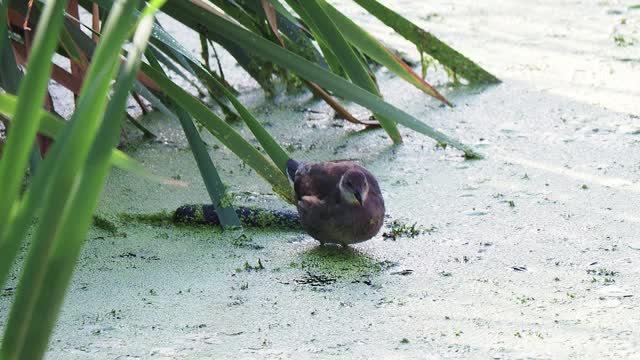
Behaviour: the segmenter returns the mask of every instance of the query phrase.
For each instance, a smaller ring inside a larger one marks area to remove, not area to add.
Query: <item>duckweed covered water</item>
[[[348,249],[321,246],[299,230],[250,229],[226,232],[207,226],[177,226],[164,220],[180,205],[207,203],[207,195],[178,124],[167,123],[155,113],[142,120],[159,136],[156,142],[141,141],[132,128],[128,152],[153,172],[187,182],[189,187],[177,188],[137,179],[114,169],[99,210],[100,219],[90,233],[50,346],[49,359],[162,358],[166,359],[245,358],[633,358],[640,349],[638,338],[640,273],[638,235],[640,112],[638,45],[617,46],[615,35],[631,36],[638,23],[631,2],[576,2],[417,1],[399,0],[388,3],[505,81],[491,89],[445,88],[444,94],[458,106],[446,109],[384,70],[377,74],[387,100],[479,149],[487,158],[466,162],[457,151],[437,147],[430,139],[402,129],[405,145],[393,146],[381,130],[366,131],[334,117],[328,108],[303,94],[297,98],[280,97],[267,104],[250,78],[235,70],[225,73],[258,117],[295,158],[305,160],[356,159],[377,174],[391,218],[434,232],[385,240],[382,235]],[[235,204],[294,210],[275,196],[267,185],[212,138],[204,136],[217,168],[233,192]],[[415,54],[414,49],[375,21],[367,19],[368,29],[407,54]],[[4,324],[18,273],[0,295],[0,324]],[[442,85],[446,75],[429,68],[429,78]],[[119,214],[155,214],[145,223]],[[195,50],[199,39],[189,36],[179,39]],[[356,7],[348,7],[350,16],[360,22],[363,13]],[[233,69],[232,60],[224,56],[223,67]],[[167,29],[179,30],[161,18]]]

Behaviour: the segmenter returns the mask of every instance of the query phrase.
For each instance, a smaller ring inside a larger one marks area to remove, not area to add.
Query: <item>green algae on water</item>
[[[394,241],[401,237],[410,238],[414,238],[418,236],[423,233],[432,233],[436,228],[432,226],[431,228],[425,229],[420,226],[416,223],[411,224],[407,224],[399,220],[394,220],[386,226],[390,229],[382,234],[384,240],[392,240]]]
[[[219,225],[219,221],[216,213],[211,205],[201,205],[184,205],[180,207],[174,212],[168,212],[165,210],[155,213],[141,214],[130,214],[126,213],[120,214],[120,218],[126,221],[132,221],[145,223],[155,225],[162,225],[179,224],[192,226],[207,225]],[[254,228],[270,228],[293,229],[300,229],[300,223],[298,214],[294,211],[269,209],[254,207],[241,206],[236,208],[236,212],[241,221],[242,226]]]
[[[231,240],[231,244],[239,248],[245,248],[249,249],[258,250],[263,249],[263,246],[257,244],[253,242],[253,239],[245,234],[241,234],[241,235]]]
[[[105,217],[97,214],[93,216],[93,225],[97,228],[108,232],[112,234],[112,235],[116,235],[118,232],[118,228],[116,224],[112,221]]]
[[[242,272],[243,270],[247,272],[253,272],[258,271],[266,269],[265,268],[260,258],[258,258],[257,263],[256,265],[252,265],[247,261],[246,260],[242,268],[243,269],[238,268],[237,267],[236,272]]]
[[[395,264],[388,261],[380,261],[353,248],[326,245],[313,248],[301,254],[300,259],[296,262],[292,262],[296,267],[306,271],[310,274],[321,274],[333,279],[342,279],[353,280],[363,276],[371,275],[379,273]]]
[[[173,217],[173,213],[164,210],[155,213],[144,213],[136,214],[126,213],[122,213],[117,216],[124,221],[144,223],[146,224],[162,226],[174,224]]]

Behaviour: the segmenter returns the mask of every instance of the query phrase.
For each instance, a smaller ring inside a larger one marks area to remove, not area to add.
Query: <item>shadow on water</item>
[[[338,281],[343,282],[357,282],[361,281],[366,283],[370,277],[379,273],[396,265],[396,264],[387,260],[379,260],[359,250],[349,247],[325,245],[312,248],[301,253],[299,259],[299,264],[294,264],[307,274],[295,281],[302,284],[309,284],[315,286],[327,285]]]

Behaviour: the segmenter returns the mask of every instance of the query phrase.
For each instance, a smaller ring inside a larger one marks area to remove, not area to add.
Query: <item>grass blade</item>
[[[6,15],[7,13],[8,1],[3,1],[0,7],[0,14],[2,14],[2,19],[0,19],[0,45],[0,84],[5,91],[12,94],[17,94],[20,83],[21,74],[9,42],[11,41],[7,36],[7,19]]]
[[[170,34],[156,22],[154,25],[154,29],[152,34],[151,43],[175,61],[179,63],[193,75],[197,77],[208,89],[213,98],[219,95],[213,91],[212,78],[215,78],[220,81],[217,74],[211,72],[205,67],[185,48]],[[114,0],[96,0],[95,2],[107,9],[110,9]],[[172,70],[190,82],[193,81],[184,76],[173,66]],[[88,9],[91,4],[88,2],[83,2],[83,6]],[[157,54],[156,49],[148,48],[155,54]],[[137,10],[134,15],[139,16],[139,12]],[[168,66],[166,62],[162,62]],[[232,92],[237,92],[232,89]],[[194,87],[198,88],[195,84]],[[225,83],[229,87],[231,86]]]
[[[232,204],[226,195],[226,189],[212,161],[201,137],[193,123],[191,116],[182,108],[178,106],[175,112],[190,145],[190,147],[213,205],[219,218],[221,226],[226,229],[241,227],[240,221]],[[150,62],[151,68],[155,68],[161,75],[166,76],[163,69],[153,55],[147,53],[147,57]]]
[[[201,22],[211,32],[216,32],[219,36],[223,36],[241,46],[252,49],[261,56],[267,58],[271,61],[292,71],[301,77],[314,82],[337,95],[355,102],[373,111],[420,133],[427,135],[440,143],[447,144],[464,152],[467,158],[482,158],[479,154],[469,147],[418,120],[401,110],[385,102],[375,95],[322,68],[291,52],[281,48],[277,45],[235,25],[217,16],[209,16]]]
[[[330,4],[323,0],[318,0],[319,3],[327,13],[349,42],[367,54],[367,55],[419,89],[450,106],[449,101],[445,98],[436,90],[419,76],[405,63],[354,22],[340,12]]]
[[[447,144],[464,152],[467,158],[478,158],[482,156],[456,140],[438,131],[400,110],[386,103],[376,96],[365,90],[360,88],[293,53],[279,47],[275,44],[256,35],[221,17],[200,8],[190,2],[171,2],[162,10],[166,10],[171,6],[181,6],[172,12],[179,21],[188,13],[192,17],[187,25],[205,29],[208,37],[216,36],[225,39],[227,43],[232,43],[271,61],[292,71],[301,77],[314,82],[337,95],[355,102],[418,132],[422,133],[433,138],[440,143]],[[192,11],[179,13],[179,10],[193,6]],[[95,0],[101,4],[110,2],[110,0]]]
[[[2,287],[7,277],[19,248],[33,217],[37,217],[42,205],[42,200],[45,196],[49,178],[44,176],[37,176],[31,183],[14,217],[7,238],[16,240],[0,243],[0,288]],[[138,162],[119,150],[113,149],[111,154],[110,163],[114,166],[138,176],[154,182],[178,186],[187,186],[182,182],[152,174]],[[40,125],[39,132],[54,139],[58,138],[63,129],[68,123],[39,107]],[[7,94],[0,94],[0,114],[13,119],[16,109],[17,97]],[[50,174],[58,160],[60,147],[54,147],[46,156],[52,160],[44,162],[41,171],[45,174]]]
[[[104,116],[108,121],[103,122],[82,172],[83,174],[76,189],[70,195],[68,210],[60,225],[61,230],[55,240],[55,244],[49,257],[42,292],[48,296],[38,296],[32,315],[42,323],[37,326],[31,326],[28,333],[29,339],[34,339],[25,353],[27,358],[41,357],[46,349],[46,342],[54,324],[81,249],[85,235],[92,221],[92,217],[109,170],[109,160],[112,148],[117,144],[119,133],[130,88],[135,78],[144,47],[151,31],[152,17],[142,21],[134,39],[134,45],[130,50],[128,60],[116,83],[113,97]],[[106,97],[107,93],[101,95]]]
[[[192,59],[186,58],[172,48],[157,40],[151,42],[158,48],[150,47],[147,52],[147,58],[153,67],[158,68],[152,60],[153,55],[157,58],[157,62],[161,62],[171,71],[176,73],[190,83],[200,92],[202,92],[190,77],[186,76],[182,76],[180,69],[169,59],[172,59],[180,64],[195,77],[199,79],[205,86],[210,96],[219,106],[229,121],[234,120],[237,116],[220,98],[222,93],[217,90],[216,82],[224,82],[226,87],[236,94],[238,92],[218,76],[218,75],[201,67],[201,64],[194,64]],[[194,65],[193,67],[189,65],[190,63]],[[159,51],[162,49],[165,53]],[[151,55],[148,51],[151,50]]]
[[[191,117],[187,112],[180,108],[176,110],[176,114],[182,126],[201,174],[204,182],[222,226],[226,229],[231,228],[236,228],[241,226],[240,221],[230,200],[225,196],[226,190],[224,185],[195,126]]]
[[[119,61],[119,50],[127,36],[132,19],[129,14],[135,9],[136,0],[120,2],[113,8],[105,27],[105,31],[88,72],[78,104],[71,121],[61,136],[61,141],[54,143],[53,148],[60,148],[59,158],[65,160],[57,162],[51,173],[45,174],[41,171],[36,174],[36,178],[44,176],[50,177],[46,194],[42,200],[45,205],[39,225],[35,233],[5,331],[1,353],[6,359],[39,358],[46,347],[48,333],[44,337],[42,332],[47,325],[52,327],[55,316],[48,312],[36,313],[36,302],[47,298],[42,291],[44,286],[55,285],[45,283],[44,278],[50,270],[47,266],[47,260],[55,243],[63,229],[60,225],[68,214],[69,206],[69,196],[79,182],[82,167],[85,161],[103,115],[110,83]],[[38,46],[52,47],[52,53],[63,21],[59,21],[53,44],[39,44]],[[38,106],[32,104],[31,119],[37,125]],[[16,111],[16,118],[20,111],[21,100],[30,98],[21,93]],[[49,55],[40,66],[46,69],[50,67]],[[42,69],[28,68],[27,74],[36,73]],[[34,53],[40,49],[34,45],[32,59],[37,58]],[[45,9],[56,1],[46,3]],[[48,73],[44,73],[44,79],[48,80]],[[49,30],[37,34],[49,34]],[[52,162],[48,157],[44,162]],[[40,19],[47,19],[45,15]]]
[[[0,201],[0,224],[6,224],[10,222],[11,212],[18,198],[21,183],[38,128],[38,119],[36,115],[39,110],[39,106],[44,100],[47,89],[49,74],[52,68],[51,59],[57,44],[57,36],[62,26],[63,12],[66,2],[62,0],[54,0],[46,2],[38,27],[49,30],[38,32],[35,37],[31,56],[27,66],[29,70],[22,82],[18,93],[20,99],[3,150],[3,156],[0,160],[0,188],[3,192],[3,201]],[[0,245],[12,239],[5,239],[6,226],[0,229]]]
[[[14,94],[18,94],[22,74],[17,65],[14,53],[12,49],[10,41],[7,37],[6,21],[6,17],[3,17],[4,25],[0,24],[0,26],[4,26],[0,35],[3,40],[0,45],[0,85],[7,93]],[[33,144],[29,160],[29,165],[32,175],[36,170],[38,165],[42,159],[38,146],[38,144]],[[2,4],[2,8],[0,14],[6,14],[6,2]]]
[[[352,82],[373,94],[380,96],[379,90],[373,80],[369,75],[368,68],[359,59],[357,55],[349,45],[333,22],[316,0],[301,1],[293,0],[287,0],[292,7],[309,25],[317,38],[323,38],[325,43],[331,43],[332,49],[338,60]],[[377,119],[395,144],[402,142],[401,136],[397,128],[395,121],[380,114],[376,114]]]
[[[389,8],[381,4],[376,0],[353,0],[358,4],[388,26],[392,28],[399,34],[416,45],[420,54],[426,53],[437,60],[443,65],[451,70],[456,74],[468,80],[470,84],[491,84],[500,83],[500,80],[451,47],[446,44],[430,33],[422,29]]]
[[[184,186],[184,183],[156,175],[151,173],[147,170],[141,164],[118,149],[113,149],[111,157],[111,164],[125,171],[130,172],[138,176],[158,183],[169,184]],[[38,131],[45,135],[54,139],[59,137],[64,127],[69,124],[60,118],[42,109],[39,110],[40,122],[40,126]],[[17,101],[15,96],[7,94],[0,94],[0,114],[10,118],[14,117]]]
[[[271,184],[275,192],[282,196],[286,200],[293,203],[293,198],[291,192],[291,188],[285,175],[280,171],[230,126],[199,101],[192,96],[155,69],[143,63],[142,68],[144,73],[161,87],[165,93],[177,104],[184,109],[199,122],[206,127],[209,131],[242,160],[251,167],[261,176]]]
[[[286,175],[286,163],[290,156],[285,151],[265,129],[257,120],[240,102],[227,88],[216,80],[215,84],[233,105],[261,145],[282,173]]]
[[[275,9],[277,14],[276,16],[278,28],[290,41],[288,42],[287,47],[308,60],[316,63],[328,70],[328,65],[318,50],[312,42],[313,38],[308,35],[308,31],[300,25],[298,20],[277,0],[266,0]],[[258,6],[257,2],[248,2],[247,5],[257,8]]]
[[[308,87],[318,96],[322,98],[327,104],[333,108],[335,112],[348,121],[353,123],[374,126],[379,126],[378,122],[373,122],[369,123],[358,120],[350,113],[337,101],[323,89],[316,84],[307,80],[303,80]],[[278,19],[279,19],[290,28],[294,27],[286,17],[279,16],[276,10],[268,0],[261,0],[261,5],[266,16],[267,21],[271,27],[272,31],[280,43],[281,47],[286,48],[285,42],[279,32],[278,23]],[[275,3],[282,7],[282,5],[276,1],[272,0]],[[305,56],[305,53],[298,52],[299,55]],[[309,55],[305,57],[309,60]],[[287,14],[286,10],[282,10]],[[298,34],[294,32],[293,34]]]

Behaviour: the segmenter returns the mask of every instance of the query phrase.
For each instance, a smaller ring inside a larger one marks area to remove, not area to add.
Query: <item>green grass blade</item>
[[[200,87],[190,78],[181,72],[177,66],[171,62],[159,56],[161,54],[158,50],[163,51],[162,57],[167,56],[179,64],[193,75],[201,82],[205,85],[211,96],[220,106],[227,116],[233,116],[233,114],[226,105],[217,100],[220,93],[216,93],[213,83],[214,79],[220,80],[217,74],[211,72],[206,68],[186,49],[170,34],[165,30],[156,22],[154,28],[152,35],[151,42],[156,48],[150,47],[147,51],[147,58],[153,66],[151,56],[157,56],[159,60],[171,70],[183,78],[200,91]],[[91,54],[94,46],[93,42],[86,36],[76,28],[67,28],[81,45],[85,51]],[[114,0],[97,0],[96,2],[106,9],[110,9]],[[80,2],[85,8],[89,9],[90,3],[86,1]],[[139,16],[139,12],[137,10],[134,15]],[[231,92],[237,92],[233,88]]]
[[[3,48],[9,41],[8,37],[7,22],[7,13],[9,5],[9,1],[4,1],[4,0],[0,2],[0,16],[1,14],[0,21],[0,48]]]
[[[18,205],[12,220],[11,225],[7,230],[7,238],[13,240],[0,244],[0,287],[3,287],[29,228],[34,218],[38,217],[41,210],[42,200],[48,194],[49,188],[47,187],[48,177],[44,176],[37,176],[31,183],[23,199]],[[60,158],[60,149],[53,148],[48,152],[47,161],[43,161],[39,170],[42,173],[46,174],[51,172]],[[0,349],[0,359],[4,351]]]
[[[347,78],[347,75],[341,65],[337,57],[333,52],[329,45],[322,40],[318,40],[318,45],[322,52],[328,65],[329,69],[334,73],[342,77]]]
[[[275,192],[279,194],[289,202],[293,202],[290,186],[287,179],[283,173],[271,163],[256,149],[223,120],[211,111],[203,104],[155,69],[143,63],[142,68],[144,73],[157,84],[161,87],[166,94],[177,104],[203,125],[217,138],[227,147],[232,151],[242,160],[251,167],[261,176],[271,184]]]
[[[222,181],[196,128],[190,115],[180,108],[175,112],[182,126],[203,179],[221,224],[225,228],[236,228],[241,226],[240,221],[230,200],[225,196],[226,190]]]
[[[449,103],[437,91],[411,70],[412,69],[391,52],[368,33],[350,19],[324,0],[318,0],[319,3],[338,27],[347,40],[377,62],[386,67],[394,73],[424,92],[446,103]]]
[[[138,81],[134,82],[134,91],[142,96],[150,102],[153,107],[157,109],[168,117],[178,121],[176,116],[156,96],[147,88]],[[66,23],[65,26],[65,30],[69,33],[73,40],[81,49],[84,52],[89,56],[93,56],[96,45],[90,38],[76,27]],[[148,59],[151,64],[155,63],[155,58],[152,53],[151,54],[147,48],[146,54],[148,54]],[[109,6],[108,9],[111,9],[112,3],[108,1]],[[135,14],[138,14],[137,9]],[[156,29],[154,25],[154,31]]]
[[[6,41],[2,41],[0,47],[0,87],[10,94],[17,94],[19,90],[19,86],[22,76],[22,74],[17,65],[12,47],[9,39],[5,38],[8,34],[6,30],[6,20],[4,17],[5,25],[0,25],[5,27],[0,35]],[[38,144],[33,144],[29,160],[29,165],[31,174],[34,174],[42,158]],[[6,14],[6,4],[1,5],[4,9],[0,10],[2,14]]]
[[[220,43],[236,60],[241,67],[253,78],[257,81],[267,94],[273,94],[275,89],[271,76],[271,65],[266,63],[262,59],[254,57],[251,52],[239,47],[223,38],[212,39]],[[198,33],[202,33],[209,38],[212,38],[211,34],[205,34],[201,31],[202,27],[198,20],[198,15],[203,12],[210,14],[214,13],[221,15],[216,11],[206,2],[198,0],[194,0],[189,2],[179,1],[170,1],[163,10],[168,15],[178,20]],[[206,75],[203,79],[206,82],[210,81],[209,76],[213,76],[187,51],[183,48],[179,49],[180,45],[173,37],[164,31],[157,31],[154,28],[154,39],[151,41],[158,46],[156,40],[160,40],[165,44],[175,49],[188,60],[190,64],[194,65],[194,70],[200,74],[199,76]],[[248,21],[243,21],[243,25],[252,30],[257,31],[260,30],[253,25],[253,20],[246,16],[245,12],[238,12],[233,15]],[[228,1],[216,2],[227,10],[232,10],[237,7],[234,5],[227,6]],[[108,2],[113,0],[96,0],[99,2]]]
[[[61,231],[61,222],[68,216],[70,195],[81,178],[81,171],[103,115],[110,83],[119,61],[120,49],[129,32],[129,27],[133,20],[130,14],[135,8],[136,0],[118,2],[112,10],[105,27],[103,35],[86,77],[78,103],[69,125],[64,130],[60,141],[54,143],[53,147],[61,147],[59,158],[65,160],[58,162],[51,173],[45,174],[41,171],[36,174],[36,178],[42,176],[50,177],[47,194],[42,200],[45,206],[29,252],[4,334],[2,353],[6,359],[39,358],[38,351],[44,351],[48,337],[29,337],[30,332],[37,332],[48,324],[50,314],[35,314],[36,301],[46,297],[42,287],[54,284],[44,284],[45,276],[50,269],[46,266],[52,248]],[[30,112],[34,122],[37,118],[37,108]],[[20,113],[20,104],[23,98],[20,96],[16,116]],[[27,75],[38,70],[29,68]],[[48,30],[39,34],[48,34]],[[46,57],[47,66],[50,58]],[[38,49],[34,46],[34,54]]]
[[[200,43],[201,51],[201,58],[205,65],[207,70],[211,69],[209,58],[210,58],[209,47],[206,36],[199,34]]]
[[[198,131],[194,125],[191,116],[181,106],[176,106],[176,114],[186,136],[209,195],[218,216],[221,226],[226,229],[237,228],[241,226],[240,222],[232,203],[227,197],[225,187],[213,163],[201,137]],[[149,54],[147,57],[150,61],[150,68],[154,68],[161,75],[166,76],[165,72],[153,55]]]
[[[33,185],[38,184],[44,187],[39,193],[45,196],[38,199],[50,210],[54,205],[58,210],[57,214],[50,211],[44,211],[33,239],[22,274],[5,331],[0,354],[9,359],[17,359],[26,358],[22,352],[28,351],[26,344],[28,342],[27,333],[32,321],[33,305],[40,293],[40,289],[46,270],[45,266],[48,254],[58,230],[59,220],[65,207],[67,194],[73,185],[76,172],[66,172],[60,175],[60,167],[68,163],[69,151],[66,145],[71,137],[68,125],[50,151],[56,156],[46,158],[43,162],[43,167],[49,172],[39,171],[33,181]],[[20,205],[7,230],[11,236],[7,238],[9,244],[18,242],[22,239],[12,237],[16,234],[24,234],[28,225],[24,220],[27,214],[37,214],[39,209],[37,205],[27,197]],[[64,192],[52,185],[57,185],[63,180],[68,185]],[[86,89],[93,94],[97,86],[91,86]],[[99,79],[105,76],[104,72],[93,79]],[[34,206],[29,209],[24,208],[25,203]],[[48,182],[42,179],[49,177]],[[24,225],[26,228],[17,228]]]
[[[42,200],[46,195],[47,185],[49,178],[45,176],[37,176],[30,185],[12,221],[7,238],[16,240],[7,241],[0,245],[0,288],[3,287],[23,240],[33,218],[37,218],[42,206]],[[119,150],[113,148],[110,161],[112,165],[135,175],[154,182],[179,186],[185,186],[185,183],[153,174],[146,169],[138,162]],[[40,132],[56,140],[63,129],[69,123],[40,108]],[[0,113],[9,118],[14,116],[17,100],[16,96],[5,94],[0,94]],[[60,147],[52,147],[47,156],[50,161],[43,162],[40,170],[45,174],[50,174],[59,158]]]
[[[239,45],[252,50],[257,54],[269,60],[294,72],[299,76],[315,83],[339,96],[357,103],[381,115],[394,120],[402,125],[433,138],[440,143],[445,143],[464,152],[466,157],[479,159],[480,155],[467,146],[420,121],[401,110],[385,102],[375,95],[365,90],[305,59],[225,20],[216,16],[209,16],[202,19],[202,24],[211,32],[216,32],[219,36],[223,36]]]
[[[223,0],[210,0],[206,1],[200,0],[196,0],[192,2],[197,5],[210,1],[220,8],[227,15],[249,30],[255,33],[260,33],[262,29],[260,28],[258,19],[246,10],[246,9],[242,6],[249,2],[242,1],[239,3],[235,1]],[[254,2],[258,4],[259,0]]]
[[[20,71],[16,62],[14,53],[12,48],[7,25],[9,1],[0,1],[0,14],[2,15],[0,18],[0,87],[10,94],[17,94],[19,90],[20,81],[22,77],[22,73]]]
[[[331,69],[332,72],[346,78],[347,76],[331,47],[324,38],[311,36],[311,34],[318,34],[318,30],[313,22],[307,23],[304,27],[300,25],[300,21],[293,16],[278,0],[267,0],[276,11],[277,15],[277,22],[280,32],[290,38],[294,44],[301,42],[308,42],[313,48],[313,57],[300,52],[295,47],[291,47],[291,42],[287,42],[285,47],[313,62],[317,63],[326,69]],[[316,41],[321,53],[321,55],[312,43],[312,39]],[[301,7],[295,3],[293,8],[299,11],[303,11]],[[288,29],[295,27],[300,30],[293,33]],[[309,26],[312,30],[307,29]]]
[[[238,116],[224,103],[219,98],[221,93],[215,91],[216,89],[211,86],[211,77],[217,77],[217,74],[211,72],[206,69],[202,69],[198,66],[192,67],[187,59],[178,52],[161,42],[156,41],[154,46],[148,48],[145,55],[150,65],[156,69],[160,69],[160,62],[167,67],[167,69],[181,77],[190,84],[197,90],[199,96],[205,97],[205,92],[200,88],[200,84],[196,83],[192,78],[202,79],[206,79],[203,81],[206,86],[209,96],[217,103],[225,115],[226,119],[230,122]],[[187,76],[175,63],[179,64],[193,76]]]
[[[320,5],[317,0],[298,1],[296,0],[289,0],[287,1],[308,24],[314,24],[314,26],[309,25],[313,30],[316,38],[321,37],[330,46],[344,70],[353,83],[368,91],[373,94],[380,96],[379,91],[375,83],[369,74],[368,69],[360,60],[358,56],[353,50],[331,19]],[[401,136],[397,128],[395,121],[380,114],[375,114],[377,119],[395,144],[402,142]]]
[[[250,111],[246,109],[234,95],[221,83],[216,80],[214,83],[223,93],[233,105],[249,128],[272,160],[281,171],[286,175],[286,162],[290,157],[286,152],[268,132],[264,128],[253,115]]]
[[[161,63],[167,67],[167,69],[179,76],[185,81],[187,82],[197,90],[199,94],[205,95],[205,92],[201,89],[201,85],[192,78],[197,76],[195,70],[180,56],[175,56],[171,50],[170,49],[170,54],[174,55],[171,59],[157,48],[149,47],[146,52],[145,57],[151,65],[155,67],[155,63]],[[178,63],[192,75],[193,77],[188,76],[176,63]]]
[[[143,138],[146,139],[153,139],[157,138],[157,136],[140,122],[129,114],[127,114],[126,118],[131,124],[141,132],[143,133]]]
[[[313,43],[313,38],[308,35],[308,31],[302,27],[297,19],[277,0],[267,0],[276,11],[276,21],[279,32],[286,36],[285,40],[286,48],[302,56],[308,60],[314,62],[327,69],[328,65],[322,55],[318,50]],[[249,8],[261,19],[261,22],[267,22],[268,20],[261,1],[249,1],[242,2],[242,6]]]
[[[121,169],[134,174],[138,176],[158,183],[178,185],[184,185],[184,183],[178,182],[171,179],[159,176],[151,173],[147,170],[138,162],[121,151],[113,148],[111,158],[111,164]],[[39,131],[43,134],[52,138],[57,139],[63,129],[68,123],[56,116],[42,109],[39,110],[40,122]],[[0,94],[0,114],[12,119],[15,113],[17,97],[7,94]]]
[[[38,320],[38,326],[31,326],[27,335],[32,340],[28,349],[24,352],[25,358],[40,358],[46,349],[47,339],[52,330],[69,283],[87,231],[92,221],[93,214],[110,168],[109,162],[111,153],[119,138],[119,133],[130,88],[136,76],[143,50],[151,31],[152,17],[142,20],[135,36],[133,46],[130,50],[128,59],[115,85],[113,97],[103,117],[108,120],[103,122],[90,152],[77,187],[70,195],[68,209],[61,220],[59,232],[49,258],[41,295],[37,299],[32,316]],[[101,95],[106,97],[107,93]]]
[[[347,79],[348,75],[345,71],[338,56],[334,53],[334,49],[322,34],[315,21],[309,20],[309,16],[304,7],[296,1],[286,1],[298,15],[305,21],[305,25],[308,26],[314,39],[317,43],[331,71]],[[271,2],[272,6],[276,2]]]
[[[15,56],[9,40],[2,42],[2,47],[0,50],[0,86],[8,93],[13,94],[17,94],[19,90],[19,86],[22,76],[22,74],[15,60]],[[29,163],[30,173],[33,175],[42,159],[39,147],[37,143],[34,143],[30,154]],[[3,36],[7,35],[6,30]]]
[[[222,37],[217,36],[216,33],[206,32],[201,19],[202,16],[222,16],[216,11],[205,1],[195,0],[191,1],[171,1],[163,8],[163,12],[179,21],[192,29],[196,32],[205,34],[209,38],[223,46],[228,53],[235,58],[239,65],[253,78],[258,82],[268,96],[275,94],[275,85],[272,78],[273,66],[262,59],[258,57],[254,56],[253,52],[243,47],[239,46],[234,42]],[[95,0],[98,2],[108,2],[113,0]],[[202,7],[197,4],[203,4]],[[166,42],[168,45],[172,42]]]
[[[221,78],[216,74],[205,69],[200,64],[194,65],[191,59],[183,57],[181,54],[165,44],[157,40],[151,41],[158,49],[151,48],[148,50],[153,50],[153,53],[148,55],[149,62],[153,67],[158,68],[151,60],[151,56],[157,56],[156,60],[162,63],[171,71],[179,75],[194,86],[200,92],[199,88],[190,77],[181,75],[182,71],[175,65],[173,61],[178,62],[195,77],[199,79],[205,85],[210,96],[219,106],[228,119],[235,119],[236,115],[228,106],[219,99],[221,92],[217,90],[215,83],[220,82]],[[232,91],[238,93],[229,84],[224,85]],[[188,65],[193,64],[194,66]]]
[[[174,119],[174,120],[178,121],[176,116],[162,101],[162,100],[152,93],[148,88],[143,85],[137,80],[135,84],[134,82],[134,87],[135,91],[141,95],[150,102],[152,106],[170,119]]]
[[[378,114],[394,120],[402,125],[431,137],[441,143],[445,143],[465,152],[466,157],[474,158],[481,156],[468,147],[438,131],[400,110],[382,101],[368,92],[331,73],[295,54],[255,34],[243,29],[236,24],[232,23],[221,17],[201,9],[189,2],[177,2],[171,1],[162,11],[166,11],[170,6],[179,6],[178,10],[192,8],[192,10],[183,14],[174,9],[178,20],[190,13],[190,26],[205,31],[210,38],[214,35],[245,49],[292,71],[301,77],[313,82],[337,95],[357,103],[368,108]],[[102,4],[111,0],[96,0]]]
[[[31,182],[21,202],[16,204],[16,210],[11,219],[10,226],[6,227],[5,238],[11,240],[0,243],[0,288],[3,288],[17,254],[33,218],[38,216],[41,206],[42,200],[47,194],[49,189],[47,185],[49,178],[46,176],[35,176]],[[52,172],[55,165],[59,161],[60,147],[53,146],[48,153],[47,160],[42,162],[39,168],[39,172],[43,174],[48,174]],[[0,97],[0,108],[2,108],[2,114],[10,118],[14,116],[17,100],[13,95],[3,94]],[[5,111],[6,100],[11,100],[9,112]],[[50,114],[43,110],[39,110],[43,113]],[[0,359],[2,354],[2,349],[0,349]]]
[[[60,38],[61,45],[64,49],[70,61],[85,66],[87,65],[88,61],[85,54],[81,50],[77,43],[73,39],[66,28],[63,28]]]
[[[47,29],[47,31],[40,31],[35,36],[31,54],[27,66],[29,70],[22,82],[18,93],[20,98],[3,151],[3,155],[0,161],[0,187],[3,193],[3,198],[0,202],[0,224],[9,224],[11,212],[19,196],[20,185],[25,172],[30,152],[33,146],[38,127],[38,119],[36,115],[44,99],[47,90],[49,75],[52,65],[50,60],[57,45],[57,37],[62,25],[64,8],[66,1],[60,0],[47,1],[38,24],[39,28]],[[6,225],[0,231],[0,244],[5,242]]]
[[[198,74],[201,80],[208,81],[208,77],[213,76],[196,58],[169,33],[156,23],[154,23],[153,33],[152,34],[151,43],[157,46],[162,45],[162,49],[167,54],[169,49],[173,54],[171,55],[183,57],[175,60],[188,70],[189,65],[195,74]],[[97,0],[93,1],[106,9],[110,9],[113,4],[113,0]],[[88,8],[89,2],[82,2],[82,4]],[[136,9],[135,16],[137,17],[140,13]],[[164,9],[165,12],[168,9]]]
[[[501,82],[497,78],[454,49],[449,46],[430,33],[425,31],[389,8],[381,4],[376,0],[353,0],[358,4],[406,39],[410,41],[416,45],[420,53],[426,53],[437,60],[443,65],[451,70],[458,75],[466,79],[472,84],[493,84]]]

